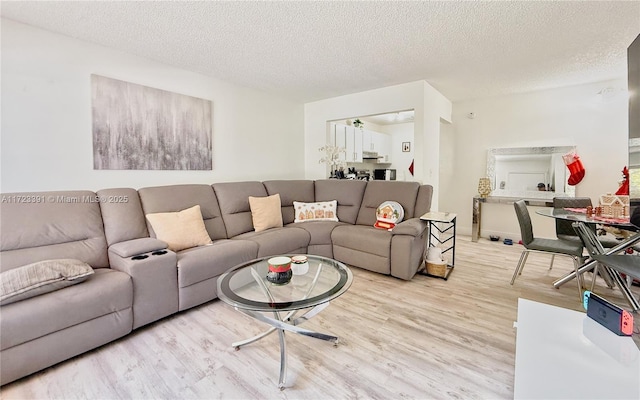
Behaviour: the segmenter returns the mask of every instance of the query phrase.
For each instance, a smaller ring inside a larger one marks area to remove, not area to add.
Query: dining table
[[[612,227],[628,233],[625,237],[621,238],[619,244],[606,250],[603,255],[613,255],[625,251],[640,241],[640,230],[634,225],[630,223],[629,218],[615,218],[595,215],[591,213],[587,214],[586,209],[570,208],[545,208],[536,211],[537,214],[548,217],[570,221],[583,224],[599,225]],[[633,294],[622,276],[617,271],[605,266],[605,269],[611,278],[619,288],[623,295],[634,311],[640,310],[640,304]],[[553,284],[556,289],[575,278],[577,273],[580,274],[593,270],[598,261],[588,258],[578,269],[576,273],[575,269],[553,282]]]

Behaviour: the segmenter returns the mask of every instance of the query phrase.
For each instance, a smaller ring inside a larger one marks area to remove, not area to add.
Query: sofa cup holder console
[[[140,254],[131,257],[131,260],[143,260],[149,257],[149,254]],[[157,250],[150,253],[151,255],[156,256],[167,254],[169,252],[166,250]]]

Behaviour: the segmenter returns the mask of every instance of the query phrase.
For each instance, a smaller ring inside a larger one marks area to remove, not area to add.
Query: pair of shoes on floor
[[[505,238],[503,242],[506,245],[513,245],[513,243],[512,239]]]

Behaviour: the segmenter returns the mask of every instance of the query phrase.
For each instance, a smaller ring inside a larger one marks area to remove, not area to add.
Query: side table
[[[423,258],[425,265],[425,275],[437,277],[447,280],[455,265],[456,222],[457,214],[448,212],[440,212],[434,211],[423,214],[420,219],[428,223],[428,232],[426,248]],[[443,254],[451,250],[452,257],[450,265],[448,264],[444,276],[438,276],[429,274],[426,270],[426,255],[430,247],[436,247],[439,245],[449,246],[442,249]],[[442,228],[437,224],[444,224]]]

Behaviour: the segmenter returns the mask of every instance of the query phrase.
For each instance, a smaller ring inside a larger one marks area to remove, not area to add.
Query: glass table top
[[[268,261],[272,256],[250,261],[235,267],[220,276],[217,284],[219,298],[229,305],[241,309],[256,311],[296,310],[315,306],[329,301],[343,294],[351,285],[353,278],[351,271],[342,263],[329,258],[307,254],[309,267],[305,273],[296,273],[296,268],[290,281],[286,284],[280,285],[269,282],[266,278],[268,271]]]
[[[599,224],[616,226],[628,230],[638,230],[635,226],[629,222],[629,219],[618,219],[594,216],[595,215],[590,216],[585,213],[573,211],[562,208],[545,208],[536,211],[537,214],[558,219],[588,223],[593,224]]]

